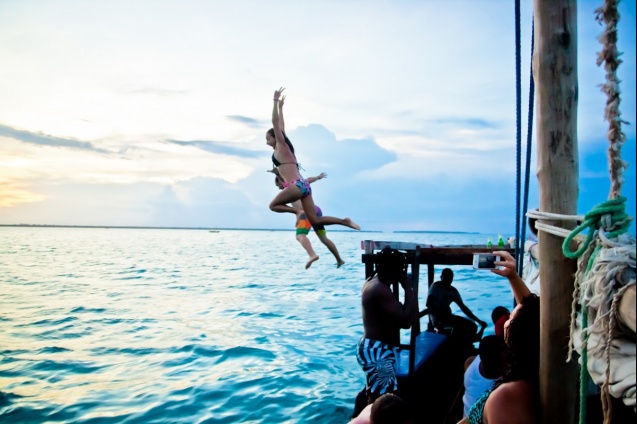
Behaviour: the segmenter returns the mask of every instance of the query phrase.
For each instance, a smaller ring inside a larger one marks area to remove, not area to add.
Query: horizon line
[[[295,231],[295,229],[285,228],[251,228],[229,227],[188,227],[166,226],[137,226],[115,225],[82,225],[60,224],[30,224],[23,223],[19,224],[0,224],[0,227],[45,228],[92,228],[115,229],[155,229],[188,230],[208,230],[217,231],[221,230],[238,231]],[[350,232],[373,233],[382,233],[386,232],[393,233],[418,233],[441,234],[483,234],[479,232],[463,231],[435,230],[362,230],[358,231],[354,230],[330,230],[334,232]]]

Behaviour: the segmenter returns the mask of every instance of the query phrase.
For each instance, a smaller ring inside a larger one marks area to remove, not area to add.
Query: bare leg
[[[315,206],[311,194],[301,198],[303,209],[307,216],[309,221],[313,226],[320,225],[340,225],[348,227],[356,230],[360,230],[360,226],[359,226],[349,218],[342,219],[330,216],[324,216],[318,217],[316,213]]]
[[[340,268],[344,263],[344,262],[340,256],[340,255],[336,246],[325,234],[317,234],[317,235],[320,240],[330,251],[334,256],[337,262],[337,268]]]
[[[314,251],[310,241],[305,235],[301,234],[297,234],[296,237],[297,240],[307,252],[309,256],[309,259],[304,268],[307,269],[311,266],[313,262],[317,261],[320,257]]]
[[[287,212],[296,214],[297,211],[293,208],[287,205],[288,204],[300,199],[301,197],[301,192],[299,188],[294,185],[292,185],[280,191],[277,195],[272,201],[269,206],[271,211],[279,213],[283,213]]]

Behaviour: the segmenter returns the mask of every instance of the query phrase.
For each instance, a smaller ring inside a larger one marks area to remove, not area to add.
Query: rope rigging
[[[621,149],[626,140],[621,126],[628,123],[622,120],[619,106],[621,101],[617,68],[622,63],[617,47],[618,0],[606,0],[595,12],[595,19],[605,28],[598,39],[603,46],[596,63],[605,69],[605,82],[601,89],[606,95],[604,117],[608,124],[606,135],[609,142],[608,153],[608,164],[611,184],[608,199],[583,216],[562,215],[548,212],[528,211],[530,164],[532,145],[534,86],[533,69],[530,73],[526,154],[524,182],[521,177],[521,117],[520,0],[515,0],[516,79],[516,207],[515,254],[519,275],[523,275],[523,261],[526,226],[521,223],[524,216],[538,219],[536,229],[563,237],[562,252],[565,257],[578,260],[573,293],[568,360],[570,362],[574,349],[580,353],[580,422],[586,422],[587,379],[591,378],[601,389],[604,423],[609,424],[612,416],[610,396],[622,399],[625,404],[635,408],[635,337],[634,322],[627,326],[621,320],[620,303],[625,293],[632,288],[634,300],[636,250],[634,237],[627,233],[633,219],[626,212],[626,198],[620,194],[628,162],[621,159]],[[576,221],[575,230],[570,230],[547,224],[546,221]],[[632,345],[626,348],[622,339],[627,333]],[[531,39],[531,59],[534,51],[534,33]],[[625,365],[626,359],[631,362],[627,372]]]
[[[608,127],[606,135],[609,142],[608,162],[611,185],[608,200],[597,206],[584,216],[568,216],[543,212],[528,212],[527,216],[547,220],[580,221],[574,230],[570,231],[540,222],[536,223],[536,228],[565,238],[562,248],[565,257],[579,260],[573,293],[569,347],[567,362],[571,360],[574,349],[580,353],[580,422],[586,422],[586,387],[589,376],[600,387],[605,424],[611,423],[612,411],[610,396],[621,398],[626,405],[635,407],[635,331],[623,325],[619,311],[619,305],[625,293],[635,286],[635,271],[636,257],[635,238],[627,232],[633,219],[626,212],[626,198],[620,194],[627,163],[621,159],[621,149],[627,138],[620,127],[627,122],[621,120],[619,80],[616,71],[621,62],[617,48],[618,0],[605,0],[603,5],[596,10],[596,20],[605,28],[599,39],[603,46],[602,51],[598,53],[597,66],[603,65],[606,75],[602,90],[607,96],[604,114]]]
[[[532,59],[534,51],[534,20],[532,20],[531,37],[531,57],[528,105],[527,126],[527,134],[526,147],[524,184],[522,187],[521,176],[521,140],[522,136],[521,107],[521,46],[520,1],[516,0],[515,5],[516,61],[516,211],[515,250],[514,254],[517,264],[517,271],[519,275],[523,275],[523,262],[525,234],[526,226],[523,220],[524,213],[528,208],[530,165],[532,145],[533,113],[535,87],[532,69]],[[522,207],[519,206],[522,201]]]

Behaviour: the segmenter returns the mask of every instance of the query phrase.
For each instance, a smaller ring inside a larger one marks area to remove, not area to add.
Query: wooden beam
[[[576,0],[534,0],[535,40],[533,70],[536,92],[538,172],[540,202],[540,211],[572,215],[577,213],[578,183],[577,112],[578,89],[577,70],[577,11]],[[539,232],[540,256],[540,279],[542,283],[541,313],[540,390],[542,423],[575,424],[576,418],[578,373],[575,362],[565,363],[569,333],[569,323],[574,276],[576,264],[563,256],[561,247],[563,239],[545,232]]]

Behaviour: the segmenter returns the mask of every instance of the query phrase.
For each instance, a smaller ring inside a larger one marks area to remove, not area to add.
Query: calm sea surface
[[[307,257],[291,231],[232,231],[123,229],[23,228],[0,227],[0,423],[346,423],[350,417],[355,397],[365,381],[354,355],[355,344],[362,334],[360,292],[364,279],[360,242],[365,239],[442,244],[484,244],[494,234],[441,234],[328,232],[347,264],[337,270],[331,253],[311,234],[314,247],[321,258],[308,270],[303,269]],[[483,320],[490,322],[490,309],[500,304],[510,307],[512,300],[506,281],[488,272],[453,266],[456,285],[469,307]],[[426,282],[420,289],[421,310],[426,296]],[[426,281],[426,268],[421,269],[421,283]]]

